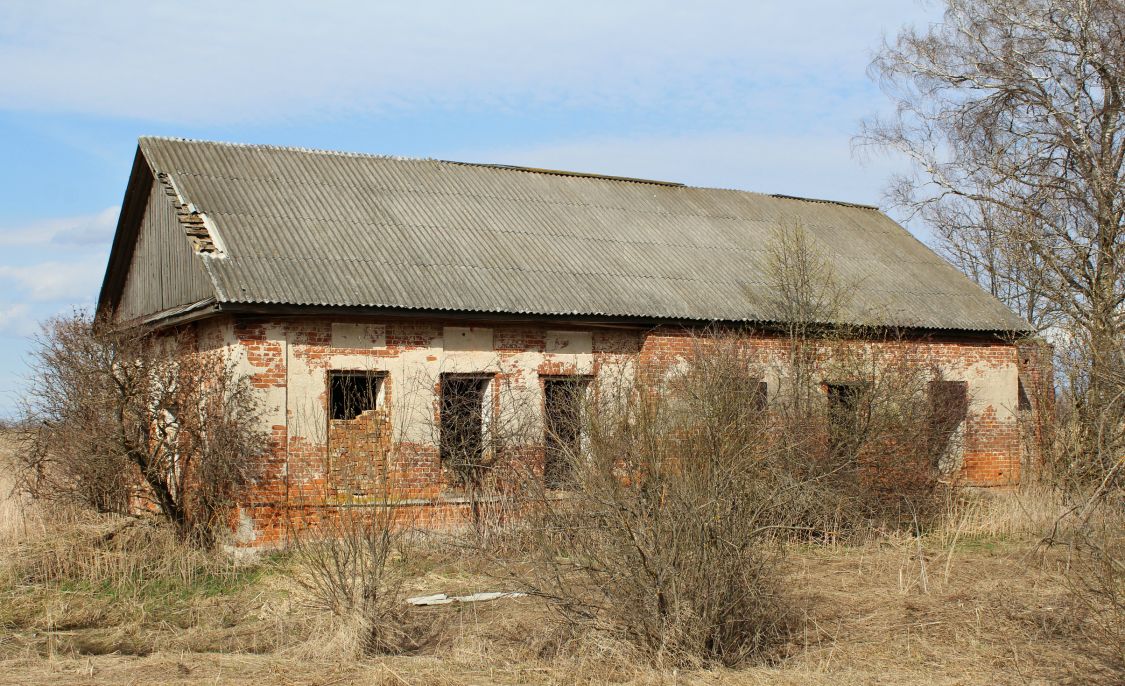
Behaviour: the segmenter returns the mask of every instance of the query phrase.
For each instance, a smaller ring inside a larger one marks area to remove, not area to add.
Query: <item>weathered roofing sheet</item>
[[[878,210],[862,206],[777,197],[751,193],[447,162],[143,137],[139,148],[154,172],[168,174],[185,201],[207,216],[226,247],[223,257],[200,254],[221,303],[263,303],[723,321],[774,321],[779,318],[767,275],[771,232],[780,225],[801,224],[833,263],[838,281],[855,293],[840,318],[845,321],[928,328],[999,331],[1026,330],[1025,323]]]

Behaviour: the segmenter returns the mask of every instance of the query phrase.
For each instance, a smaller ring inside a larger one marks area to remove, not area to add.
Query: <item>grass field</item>
[[[0,684],[462,684],[900,684],[1113,683],[1115,675],[1099,671],[1100,651],[1120,649],[1091,642],[1085,615],[1068,599],[1064,552],[1039,548],[1036,530],[1051,518],[1049,508],[1015,494],[981,501],[926,538],[887,537],[857,546],[792,545],[785,579],[794,610],[793,633],[769,663],[737,669],[682,671],[652,667],[606,636],[566,634],[543,602],[531,597],[410,609],[406,621],[426,640],[411,654],[356,659],[349,621],[313,607],[306,589],[293,580],[302,573],[296,556],[279,553],[241,561],[186,550],[150,521],[47,516],[9,497],[0,504]],[[473,554],[436,537],[425,537],[394,563],[407,575],[410,594],[499,590],[495,571]]]

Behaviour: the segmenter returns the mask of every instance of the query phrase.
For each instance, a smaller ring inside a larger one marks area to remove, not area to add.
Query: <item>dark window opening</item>
[[[850,457],[860,442],[860,400],[866,388],[865,384],[858,382],[854,383],[833,383],[825,384],[828,393],[829,447],[831,454],[835,457]]]
[[[929,388],[931,453],[936,463],[945,455],[954,434],[967,417],[968,407],[967,383],[963,381],[937,380],[930,382]]]
[[[1032,405],[1025,386],[1021,378],[1017,380],[1018,385],[1018,410],[1022,412],[1028,412],[1032,410]]]
[[[935,380],[930,383],[929,392],[931,416],[935,421],[939,421],[944,425],[952,425],[954,429],[966,418],[968,409],[967,381],[957,381]]]
[[[471,466],[480,464],[484,453],[484,404],[490,377],[478,375],[443,374],[441,378],[440,407],[440,456],[443,462],[457,466]]]
[[[755,410],[759,412],[765,411],[767,409],[768,399],[768,384],[764,381],[759,381],[754,389],[753,404]]]
[[[333,371],[329,373],[330,417],[334,420],[351,420],[366,411],[377,409],[378,395],[385,373],[354,371]]]
[[[544,480],[549,488],[563,487],[572,482],[572,465],[581,448],[582,426],[582,406],[589,379],[582,377],[544,379],[545,440]]]

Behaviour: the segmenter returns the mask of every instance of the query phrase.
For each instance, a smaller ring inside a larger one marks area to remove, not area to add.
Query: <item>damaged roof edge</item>
[[[140,320],[144,325],[160,328],[182,324],[215,315],[222,309],[216,299],[212,297],[190,304],[173,308],[145,317]]]
[[[175,198],[185,205],[189,204],[171,176],[158,170],[139,141],[135,154],[129,180],[124,195],[105,272],[94,312],[116,312],[127,286],[127,280],[144,221],[150,194],[158,183],[165,183],[174,191]],[[220,287],[202,252],[194,250],[196,256],[202,259],[201,267],[206,275],[206,279],[215,295],[202,302],[215,302],[223,297]],[[215,246],[218,256],[224,256],[224,247],[220,237]],[[168,312],[150,314],[146,319],[159,319]],[[198,302],[171,309],[196,308]],[[207,224],[208,218],[199,213],[200,221]],[[190,241],[192,237],[185,231],[183,239]]]

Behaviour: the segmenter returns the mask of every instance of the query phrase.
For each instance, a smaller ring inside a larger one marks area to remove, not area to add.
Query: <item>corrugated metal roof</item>
[[[1025,330],[1029,326],[882,213],[865,206],[571,173],[264,146],[241,145],[160,138],[141,138],[139,148],[154,172],[168,174],[181,194],[215,225],[227,252],[222,256],[199,255],[214,282],[218,302],[392,308],[554,315],[577,315],[720,321],[777,321],[767,271],[772,231],[778,226],[800,223],[833,263],[839,283],[853,285],[854,297],[842,315],[842,321],[926,328],[1001,331]]]

